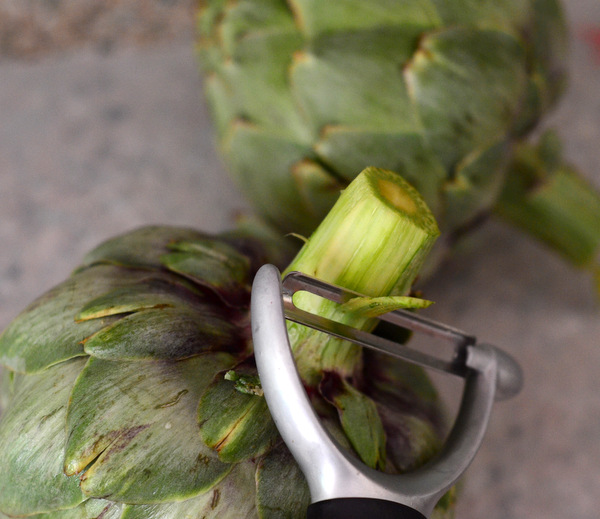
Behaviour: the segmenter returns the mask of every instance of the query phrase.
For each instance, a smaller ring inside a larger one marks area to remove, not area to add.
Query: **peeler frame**
[[[452,341],[460,345],[453,361],[443,366],[432,364],[431,359],[411,358],[411,350],[397,356],[464,377],[465,381],[461,405],[453,427],[443,448],[436,458],[420,468],[408,473],[397,475],[386,474],[370,468],[341,448],[321,423],[308,398],[294,361],[287,332],[284,300],[297,321],[305,324],[311,317],[293,306],[292,297],[295,290],[307,290],[304,275],[291,273],[290,281],[282,285],[280,272],[272,265],[264,265],[258,272],[254,280],[251,305],[252,329],[256,362],[266,401],[279,432],[307,479],[313,504],[335,500],[362,498],[396,503],[407,508],[404,517],[429,517],[441,496],[451,488],[473,460],[482,442],[496,397],[509,397],[521,390],[522,378],[520,369],[513,359],[494,346],[476,343],[473,338],[455,330],[406,312],[396,311],[405,327],[435,334],[436,327]],[[327,292],[333,286],[313,280]],[[316,289],[311,291],[325,297],[332,298]],[[347,338],[343,329],[340,336]]]

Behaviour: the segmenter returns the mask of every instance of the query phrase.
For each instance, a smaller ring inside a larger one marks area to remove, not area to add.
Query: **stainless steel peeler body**
[[[429,517],[439,499],[461,476],[473,459],[482,442],[494,400],[508,398],[518,393],[522,385],[522,373],[517,363],[509,356],[494,346],[477,343],[473,337],[444,325],[401,310],[386,314],[379,318],[399,326],[446,340],[454,345],[454,357],[448,362],[371,334],[332,322],[294,307],[293,294],[297,291],[305,290],[334,301],[340,302],[359,295],[299,273],[290,273],[282,283],[280,272],[273,265],[265,265],[258,272],[253,283],[251,309],[253,342],[259,375],[269,409],[283,439],[298,463],[308,482],[312,502],[307,512],[308,519],[329,518],[362,519],[377,514],[379,518],[420,519]],[[321,423],[308,398],[295,365],[286,328],[286,318],[406,360],[463,377],[465,381],[461,405],[453,427],[440,454],[426,465],[410,473],[392,475],[373,470],[339,447]]]

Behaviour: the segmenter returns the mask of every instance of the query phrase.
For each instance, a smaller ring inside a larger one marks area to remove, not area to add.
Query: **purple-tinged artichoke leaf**
[[[189,517],[208,519],[236,519],[245,518],[252,519],[257,518],[255,504],[256,485],[255,481],[256,465],[251,461],[236,464],[226,478],[221,481],[205,492],[188,500],[164,503],[137,505],[125,505],[121,519],[179,519]]]
[[[62,510],[57,510],[46,513],[38,514],[31,516],[27,516],[27,519],[121,519],[123,504],[112,502],[101,499],[94,499],[92,498],[85,501],[79,505],[73,508]],[[13,519],[6,516],[0,514],[0,519]]]
[[[387,449],[388,469],[400,472],[411,470],[430,460],[439,450],[444,436],[447,431],[447,425],[437,392],[424,370],[419,366],[385,355],[369,352],[365,357],[365,376],[371,381],[366,392],[371,399],[375,401],[387,436]]]
[[[182,307],[200,303],[203,298],[201,293],[196,287],[184,285],[188,283],[177,279],[171,274],[156,272],[140,280],[137,284],[116,289],[88,302],[74,318],[78,321],[83,321],[155,308]]]
[[[178,241],[187,240],[196,240],[204,238],[205,234],[192,229],[167,226],[145,226],[110,239],[101,244],[86,255],[82,263],[82,268],[99,263],[152,269],[161,267],[160,257],[169,251],[168,246]]]
[[[182,308],[159,308],[140,311],[127,316],[104,328],[87,339],[84,344],[85,351],[90,355],[108,360],[148,360],[169,359],[174,360],[186,358],[213,350],[226,351],[233,354],[246,352],[249,348],[248,342],[241,337],[238,328],[224,315],[208,305],[196,309]]]
[[[180,500],[194,497],[212,486],[226,475],[233,466],[220,462],[217,455],[205,446],[198,434],[196,412],[198,400],[215,373],[234,365],[234,358],[224,353],[211,353],[176,362],[168,361],[146,362],[114,362],[91,358],[81,373],[73,389],[67,413],[67,439],[64,470],[68,474],[81,473],[81,487],[85,495],[130,503],[158,503],[167,500]]]
[[[306,515],[306,510],[310,503],[310,494],[308,486],[303,474],[289,451],[284,445],[277,447],[260,459],[257,470],[256,479],[256,501],[260,519],[278,519],[284,517],[288,519],[304,519]]]
[[[88,337],[111,322],[111,319],[100,319],[84,323],[75,323],[74,315],[89,301],[110,290],[133,285],[141,278],[147,275],[145,271],[125,269],[115,266],[103,265],[86,269],[74,275],[36,300],[18,316],[0,336],[0,363],[15,371],[26,373],[38,372],[54,364],[79,356],[85,355],[82,343]]]

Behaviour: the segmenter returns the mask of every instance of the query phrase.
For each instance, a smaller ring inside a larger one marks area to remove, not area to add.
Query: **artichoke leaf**
[[[11,399],[14,392],[14,388],[15,372],[9,370],[4,368],[0,367],[0,416],[2,415],[2,411],[7,407],[9,402]]]
[[[0,502],[0,512],[11,516],[28,515],[75,507],[85,499],[79,487],[79,477],[65,477],[62,463],[64,451],[66,403],[79,372],[85,364],[85,359],[72,359],[35,374],[18,377],[14,395],[0,420]]]
[[[174,251],[162,256],[161,262],[170,270],[184,276],[196,283],[211,290],[230,306],[240,306],[246,302],[249,295],[249,272],[250,264],[248,258],[240,253],[233,247],[217,240],[206,240],[191,242],[179,242],[170,248]]]
[[[323,56],[305,52],[294,54],[291,72],[291,87],[302,110],[315,125],[315,133],[330,125],[356,126],[368,130],[404,133],[410,132],[420,128],[420,122],[403,80],[401,67],[387,59],[374,56],[366,56],[362,53],[352,54],[332,51]],[[350,75],[349,70],[356,71]]]
[[[146,360],[169,359],[176,360],[190,357],[207,351],[218,350],[238,353],[247,349],[247,343],[239,337],[238,330],[226,316],[214,311],[214,307],[207,305],[198,309],[178,308],[163,308],[140,311],[127,316],[104,328],[87,339],[84,344],[85,351],[92,356],[109,360]]]
[[[182,501],[157,504],[125,505],[121,519],[178,519],[190,517],[206,519],[253,519],[257,517],[255,503],[256,486],[255,481],[256,466],[252,461],[236,464],[226,478],[221,481],[205,492],[195,497]]]
[[[372,468],[384,470],[386,466],[386,435],[375,402],[351,385],[343,378],[332,372],[328,372],[324,376],[319,389],[324,398],[337,409],[342,427],[355,451],[366,465]]]
[[[82,268],[99,263],[153,269],[162,267],[160,260],[161,256],[169,251],[168,246],[173,243],[185,240],[197,240],[205,238],[207,235],[196,230],[185,228],[169,226],[145,226],[110,239],[101,244],[86,255],[82,263]]]
[[[123,504],[108,501],[101,499],[88,499],[76,507],[64,510],[58,510],[46,513],[38,514],[32,516],[28,516],[28,519],[121,519]],[[0,519],[8,518],[8,516],[3,516],[0,512]]]
[[[217,451],[220,459],[225,462],[232,463],[260,456],[270,449],[279,438],[277,429],[271,417],[264,397],[236,387],[236,380],[256,376],[256,369],[247,364],[235,367],[235,377],[219,374],[203,395],[198,406],[198,419],[201,437],[208,447]]]
[[[85,355],[82,343],[85,339],[112,321],[100,319],[83,323],[76,323],[73,316],[90,300],[117,287],[131,286],[148,274],[144,271],[126,269],[109,265],[102,265],[83,270],[40,297],[21,313],[0,336],[0,363],[18,372],[35,373],[52,365],[71,358]]]
[[[295,183],[289,174],[295,164],[314,154],[309,145],[298,142],[276,132],[269,132],[254,124],[238,123],[232,129],[224,141],[223,146],[230,160],[229,165],[238,182],[244,186],[249,197],[258,201],[262,213],[271,221],[288,229],[293,229],[297,232],[306,234],[312,230],[312,223],[307,223],[307,211],[297,195]],[[275,205],[272,200],[278,200]]]
[[[277,0],[263,0],[258,10],[252,2],[245,1],[230,3],[221,20],[218,43],[205,45],[203,51],[208,56],[213,72],[226,87],[231,100],[236,100],[232,112],[236,112],[237,118],[260,125],[270,131],[283,134],[292,139],[300,141],[310,139],[305,123],[295,109],[293,98],[287,86],[287,70],[290,55],[301,48],[302,38],[285,3]]]
[[[484,29],[489,29],[512,34],[518,36],[532,15],[531,1],[527,0],[454,0],[450,2],[446,0],[432,0],[442,19],[445,26],[462,25]]]
[[[404,71],[410,94],[417,108],[428,140],[432,148],[446,168],[451,169],[473,149],[498,140],[510,130],[527,90],[525,52],[518,40],[505,33],[464,28],[451,28],[429,34],[422,38],[418,49]]]
[[[190,498],[208,489],[228,473],[232,466],[220,462],[215,454],[206,447],[198,435],[196,416],[197,401],[215,373],[234,365],[233,357],[224,353],[210,353],[175,362],[168,361],[146,362],[113,362],[91,357],[77,380],[72,392],[67,414],[67,426],[68,438],[65,451],[65,471],[68,475],[82,472],[81,487],[86,495],[131,503],[153,503]]]
[[[315,148],[321,160],[333,169],[348,183],[356,176],[356,171],[371,166],[391,170],[398,173],[418,190],[434,213],[439,209],[439,193],[442,183],[446,177],[446,170],[426,146],[424,136],[415,130],[404,132],[389,132],[367,129],[357,126],[336,126],[330,125],[325,128]]]
[[[365,358],[365,375],[371,383],[365,393],[376,403],[388,439],[387,450],[389,469],[401,472],[414,469],[428,461],[439,451],[444,436],[447,431],[447,425],[437,392],[430,379],[421,367],[383,354],[368,352]]]
[[[356,33],[366,29],[382,29],[389,26],[401,25],[406,26],[406,30],[422,30],[426,27],[432,28],[441,23],[431,0],[406,0],[402,2],[402,9],[398,8],[397,2],[393,0],[373,0],[367,3],[361,0],[339,0],[335,2],[323,2],[319,0],[290,0],[290,4],[298,19],[303,31],[312,38],[325,34],[346,31]]]
[[[296,164],[292,169],[292,175],[295,181],[298,192],[303,201],[306,208],[313,216],[321,219],[325,217],[329,209],[339,197],[340,193],[343,189],[345,184],[341,182],[333,175],[322,166],[316,162],[311,160],[305,160]]]
[[[256,476],[256,501],[260,519],[304,519],[306,515],[306,510],[310,503],[310,492],[305,478],[290,452],[284,445],[277,447],[261,458],[258,464]]]
[[[178,307],[184,307],[201,301],[202,297],[197,287],[190,285],[184,287],[185,280],[177,280],[175,276],[162,272],[156,272],[142,279],[135,285],[116,289],[88,302],[75,317],[75,321],[83,321],[155,308]]]
[[[505,176],[505,172],[509,157],[509,146],[507,142],[503,141],[474,150],[463,159],[457,166],[453,177],[444,184],[442,192],[444,204],[444,224],[451,229],[457,229],[471,221],[478,216],[490,211],[501,192]]]
[[[231,124],[237,116],[235,103],[231,92],[223,78],[214,73],[210,73],[205,77],[204,92],[206,97],[211,107],[212,119],[218,136],[221,140],[228,131]],[[208,60],[209,52],[203,50],[204,62],[207,66]]]
[[[267,36],[273,34],[295,34],[297,30],[292,13],[285,2],[278,0],[261,0],[259,10],[253,1],[242,0],[227,6],[226,13],[222,18],[220,35],[224,47],[230,56],[236,56],[236,49],[244,46],[246,42],[254,36]],[[286,55],[280,48],[279,55]],[[243,48],[238,51],[243,53]]]

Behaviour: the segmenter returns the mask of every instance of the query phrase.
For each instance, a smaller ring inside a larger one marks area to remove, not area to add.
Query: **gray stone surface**
[[[201,100],[201,87],[189,41],[150,47],[121,49],[106,56],[87,49],[49,57],[37,63],[2,62],[0,71],[0,328],[4,327],[32,299],[66,277],[85,252],[105,238],[146,223],[187,224],[213,232],[228,227],[245,203],[223,172],[215,151],[208,119]],[[523,363],[526,379],[525,390],[516,400],[497,404],[484,446],[466,478],[458,515],[459,519],[598,518],[600,506],[600,381],[600,309],[588,275],[571,269],[539,245],[494,222],[478,233],[425,287],[426,295],[437,302],[427,314],[476,333],[481,339],[506,347]],[[572,79],[569,93],[552,120],[565,138],[568,156],[600,187],[600,59],[582,37],[588,28],[600,24],[600,3],[595,0],[573,0],[568,5],[574,31]],[[450,401],[460,388],[453,381],[439,381]]]
[[[44,56],[55,52],[77,47],[84,47],[107,50],[119,47],[191,37],[194,29],[194,11],[198,2],[194,0],[108,0],[0,0],[0,58],[28,58]]]
[[[0,67],[0,223],[0,328],[4,327],[26,303],[64,278],[75,267],[85,251],[110,236],[144,224],[161,223],[195,226],[214,231],[227,227],[237,209],[243,205],[240,196],[222,172],[201,98],[201,86],[191,46],[187,43],[121,50],[107,56],[85,51],[53,56],[39,63],[7,62]]]

